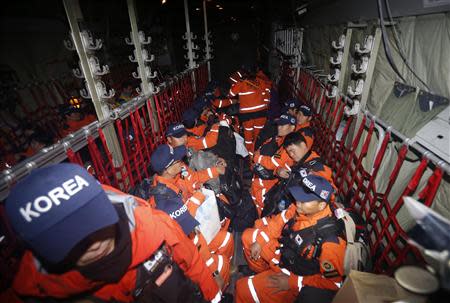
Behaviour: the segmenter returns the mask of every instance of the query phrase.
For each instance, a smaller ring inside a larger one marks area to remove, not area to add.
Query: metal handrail
[[[20,180],[28,175],[32,169],[62,162],[67,158],[66,152],[69,147],[75,152],[86,146],[87,142],[86,138],[90,135],[97,139],[98,135],[98,129],[103,128],[114,123],[117,118],[122,120],[128,116],[131,110],[137,109],[145,105],[145,102],[155,94],[152,93],[148,95],[143,95],[136,97],[112,111],[110,116],[102,122],[95,121],[73,133],[67,136],[51,146],[43,148],[39,152],[8,169],[1,172],[0,177],[0,201],[3,201],[8,195],[11,187]],[[164,83],[158,86],[162,90],[170,87],[178,81],[176,80],[196,69],[192,68],[184,71],[178,74]],[[200,65],[206,62],[200,62]]]

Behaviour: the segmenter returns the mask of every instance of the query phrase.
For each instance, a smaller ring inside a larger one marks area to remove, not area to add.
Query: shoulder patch
[[[323,270],[323,271],[328,272],[336,271],[335,270],[335,268],[332,263],[326,260],[325,260],[321,262],[321,266]]]

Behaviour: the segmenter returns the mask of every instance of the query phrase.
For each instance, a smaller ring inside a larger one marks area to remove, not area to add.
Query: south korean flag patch
[[[321,190],[320,195],[319,195],[322,199],[327,200],[329,195],[329,191],[323,190]]]
[[[294,239],[297,245],[300,246],[303,242],[303,241],[302,237],[298,234],[294,237],[296,238]]]

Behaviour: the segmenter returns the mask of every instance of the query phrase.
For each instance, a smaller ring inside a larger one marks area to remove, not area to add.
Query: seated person
[[[85,114],[82,108],[78,108],[71,106],[66,106],[62,111],[65,120],[64,123],[63,130],[61,131],[62,137],[66,136],[95,121],[96,121],[96,116],[89,114]]]
[[[236,302],[293,302],[297,299],[301,303],[316,302],[331,302],[343,279],[344,270],[343,266],[346,246],[336,219],[330,208],[329,203],[333,190],[331,184],[322,177],[311,175],[303,179],[300,183],[288,189],[296,202],[280,214],[267,219],[269,224],[264,228],[254,229],[247,229],[242,236],[245,257],[250,268],[257,273],[253,276],[242,278],[236,283]]]
[[[200,289],[204,299],[213,302],[219,302],[221,297],[220,280],[215,280],[198,253],[197,249],[185,235],[180,227],[166,213],[151,208],[146,201],[126,194],[109,186],[103,186],[79,165],[64,163],[34,170],[13,188],[5,203],[6,215],[13,229],[26,246],[26,250],[14,279],[11,289],[0,295],[0,302],[6,302],[2,296],[8,297],[10,303],[12,297],[17,296],[39,300],[73,300],[131,302],[142,300],[142,295],[150,302],[157,299],[176,303],[183,296],[197,294],[192,282]],[[165,256],[162,263],[155,262],[155,256]]]
[[[296,124],[296,118],[288,114],[283,114],[276,120],[278,132],[277,135],[268,140],[256,151],[253,159],[254,163],[254,170],[255,174],[251,186],[251,194],[259,215],[261,215],[264,205],[265,195],[278,181],[277,170],[283,169],[289,169],[293,162],[282,147],[285,136],[286,136],[294,131]]]
[[[178,220],[180,216],[188,211],[193,219],[199,206],[204,202],[205,198],[202,192],[197,190],[192,194],[192,190],[187,190],[188,187],[199,189],[202,183],[209,179],[209,175],[202,176],[202,174],[197,175],[198,179],[186,177],[182,175],[182,169],[186,165],[181,161],[186,155],[186,150],[185,146],[181,146],[174,148],[167,145],[159,145],[151,156],[151,164],[153,169],[157,174],[154,179],[154,187],[152,199],[156,208],[167,211],[173,219]],[[193,230],[193,224],[190,224],[184,228],[185,233],[191,237],[196,245],[201,246],[201,255],[208,266],[222,273],[221,277],[227,282],[229,278],[229,259],[233,256],[234,245],[233,241],[225,240],[230,239],[231,235],[227,231],[221,230],[209,244],[205,243],[202,234]],[[225,171],[225,166],[218,164],[217,168],[207,169],[213,172],[216,177],[219,173],[223,174]],[[213,253],[218,259],[214,261]],[[183,226],[182,222],[179,223]]]
[[[312,109],[308,106],[305,105],[301,105],[298,110],[296,115],[297,119],[297,126],[295,131],[297,132],[301,132],[301,134],[305,137],[307,145],[310,149],[312,148],[314,141],[314,131],[311,125],[311,121],[313,117],[313,113]]]

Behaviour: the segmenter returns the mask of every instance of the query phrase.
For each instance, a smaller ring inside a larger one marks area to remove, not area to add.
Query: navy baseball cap
[[[174,197],[175,198],[161,199],[156,199],[156,207],[161,210],[165,212],[181,226],[185,234],[189,235],[199,223],[195,218],[193,218],[189,212],[186,204],[184,204],[180,198]]]
[[[297,121],[295,117],[289,114],[285,113],[286,114],[283,114],[278,118],[274,120],[275,124],[280,125],[288,125],[286,124],[296,125]]]
[[[322,200],[328,203],[334,190],[331,184],[324,178],[319,176],[313,175],[308,175],[307,177],[303,178],[300,184],[289,188],[289,191],[297,202],[308,202],[316,200]]]
[[[173,123],[175,124],[170,124],[167,128],[165,133],[166,137],[174,137],[179,138],[187,134],[185,127],[182,123]]]
[[[298,110],[302,112],[304,116],[312,116],[313,114],[312,110],[309,106],[303,105],[302,104]]]
[[[183,122],[193,122],[198,118],[199,114],[199,113],[194,110],[195,109],[189,108],[183,113],[182,118]]]
[[[192,108],[199,113],[201,113],[205,107],[207,107],[209,104],[208,99],[203,97],[197,97],[194,102]]]
[[[36,255],[53,264],[57,264],[64,260],[75,246],[94,232],[118,222],[118,214],[98,181],[79,165],[63,163],[33,170],[29,176],[19,182],[11,191],[5,203],[6,214],[14,230]]]
[[[285,107],[285,108],[290,109],[298,108],[300,105],[300,104],[299,100],[295,99],[291,99],[289,100],[288,100],[284,103]]]
[[[162,172],[176,161],[183,159],[187,153],[186,145],[182,145],[174,148],[166,144],[164,144],[157,147],[151,156],[151,165],[154,171],[158,173]]]

